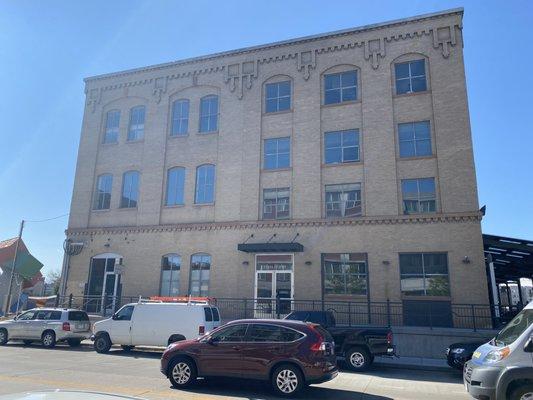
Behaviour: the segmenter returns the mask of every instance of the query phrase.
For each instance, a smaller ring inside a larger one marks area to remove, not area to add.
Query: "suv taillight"
[[[310,346],[310,350],[314,352],[323,352],[328,355],[331,344],[325,341],[325,339],[321,333],[316,329],[312,326],[310,328],[315,332],[316,336],[316,341]]]
[[[70,331],[70,323],[68,322],[64,322],[62,325],[62,330],[65,331]]]
[[[392,331],[389,331],[387,335],[387,344],[389,344],[389,345],[393,343],[393,335]]]
[[[199,326],[199,335],[204,335],[205,333],[205,326]]]

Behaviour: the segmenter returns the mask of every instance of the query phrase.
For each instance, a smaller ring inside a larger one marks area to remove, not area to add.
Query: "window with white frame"
[[[277,188],[273,189],[263,189],[263,219],[286,219],[290,217],[290,188]]]
[[[134,141],[141,140],[144,136],[145,114],[145,106],[135,106],[130,111],[130,117],[128,133],[127,140],[130,141]]]
[[[184,194],[185,172],[185,168],[181,167],[175,167],[168,170],[167,177],[167,183],[166,200],[165,204],[168,206],[179,205],[184,205]]]
[[[405,214],[418,213],[431,213],[436,212],[436,197],[435,178],[419,178],[417,179],[405,179],[401,181],[404,212]]]
[[[215,172],[215,166],[210,164],[205,164],[197,167],[196,176],[196,182],[195,203],[197,204],[214,203]]]
[[[324,294],[351,295],[367,295],[367,271],[366,254],[362,253],[330,253],[323,254],[324,284]]]
[[[324,75],[324,104],[334,104],[357,100],[357,71],[353,70],[339,73],[328,74]]]
[[[192,255],[191,260],[190,289],[189,291],[191,296],[209,296],[209,286],[211,262],[211,256],[208,254],[202,253]]]
[[[172,117],[171,132],[171,136],[182,136],[187,135],[188,131],[189,113],[189,100],[185,99],[180,99],[173,102],[172,107]]]
[[[111,110],[107,112],[106,117],[105,131],[104,134],[103,143],[117,143],[118,141],[119,132],[120,114],[120,110]]]
[[[327,185],[325,187],[325,192],[326,218],[332,218],[353,217],[362,215],[361,188],[361,183],[353,183],[351,184]]]
[[[289,110],[291,106],[291,81],[284,81],[282,82],[278,82],[266,84],[265,89],[265,109],[266,113],[277,112],[282,111]]]
[[[129,171],[123,174],[122,191],[120,206],[122,208],[134,208],[138,206],[139,187],[140,173],[137,171]]]
[[[218,130],[218,115],[219,109],[218,100],[218,96],[214,95],[208,95],[210,96],[203,97],[200,102],[200,127],[199,131],[203,133],[208,132],[213,132]]]
[[[398,125],[399,147],[400,157],[417,157],[428,156],[432,154],[430,127],[429,121],[420,121],[422,122],[403,123]]]
[[[425,67],[425,60],[423,59],[399,63],[395,63],[396,94],[402,94],[426,91],[427,87]]]
[[[180,279],[181,257],[177,254],[168,254],[162,257],[161,278],[161,285],[160,296],[178,296],[180,292]]]
[[[403,294],[417,296],[449,296],[450,294],[448,271],[448,262],[446,253],[406,253],[400,255],[400,264],[401,290]]]
[[[95,190],[94,199],[93,210],[104,210],[110,208],[112,185],[113,176],[110,174],[103,174],[98,176]]]
[[[286,137],[282,138],[264,139],[264,169],[275,169],[290,168],[290,137]]]
[[[338,164],[352,162],[356,162],[360,160],[359,130],[357,129],[328,132],[325,133],[324,147],[325,149],[325,164]]]

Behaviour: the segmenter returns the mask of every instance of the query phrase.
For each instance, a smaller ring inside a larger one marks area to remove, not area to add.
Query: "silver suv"
[[[0,321],[0,345],[4,345],[10,340],[21,340],[28,345],[35,341],[41,341],[45,347],[50,348],[54,347],[56,342],[65,341],[72,347],[79,346],[82,340],[89,338],[91,334],[90,327],[90,322],[87,313],[83,311],[72,309],[48,308],[36,308],[25,312],[10,320]]]

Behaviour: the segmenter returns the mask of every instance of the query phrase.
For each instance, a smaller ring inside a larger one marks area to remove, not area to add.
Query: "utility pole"
[[[22,220],[20,226],[19,234],[18,237],[15,248],[15,254],[13,259],[12,268],[9,284],[6,301],[5,312],[4,314],[7,315],[9,311],[9,309],[11,298],[12,286],[14,278],[16,263],[17,262],[19,245],[22,237],[22,234],[24,226],[24,220]]]

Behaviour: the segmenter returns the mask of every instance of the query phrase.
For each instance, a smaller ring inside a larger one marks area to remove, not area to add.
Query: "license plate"
[[[477,351],[475,353],[474,351],[472,358],[476,358],[476,359],[480,357],[481,356],[481,352]]]

